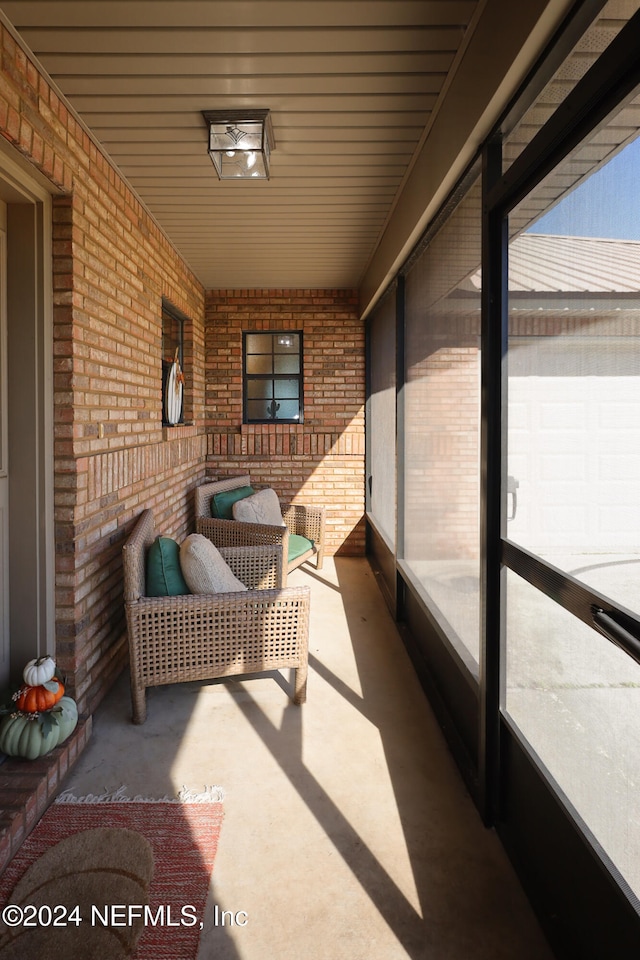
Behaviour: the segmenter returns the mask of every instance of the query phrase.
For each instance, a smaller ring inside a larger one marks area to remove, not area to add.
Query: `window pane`
[[[410,270],[406,277],[405,468],[404,559],[449,628],[449,637],[474,672],[477,668],[479,644],[479,487],[480,311],[481,208],[480,185],[477,180]]]
[[[275,419],[299,420],[300,410],[299,405],[299,401],[295,400],[283,400],[279,402],[279,409]]]
[[[508,431],[508,468],[516,498],[510,497],[508,537],[640,614],[637,579],[640,568],[640,260],[640,204],[636,185],[640,179],[640,140],[635,140],[538,222],[512,240],[509,252]],[[522,211],[517,208],[513,219],[519,225]],[[544,182],[533,197],[544,196]],[[598,133],[598,141],[606,139],[606,130]],[[586,147],[583,143],[574,154],[581,155]],[[572,156],[559,169],[572,166]],[[530,209],[529,197],[520,206]]]
[[[184,350],[184,319],[173,306],[163,300],[162,316],[162,423],[172,426],[183,422],[184,380],[183,366]]]
[[[273,372],[272,359],[272,354],[266,355],[247,355],[246,360],[246,374],[268,374]]]
[[[265,420],[270,419],[269,408],[270,401],[247,400],[247,416],[249,420]]]
[[[506,710],[583,820],[637,895],[640,895],[640,820],[638,816],[638,786],[640,770],[640,667],[619,649],[511,571],[507,575],[507,659]]]
[[[246,339],[246,352],[249,354],[272,354],[272,338],[271,334],[247,334]]]
[[[285,380],[281,379],[275,381],[275,396],[278,400],[282,398],[287,399],[293,398],[298,399],[299,395],[299,381],[296,379],[291,379]]]
[[[273,336],[274,344],[274,352],[280,354],[292,353],[298,355],[300,347],[298,334],[288,333],[286,334],[276,334]]]
[[[269,399],[273,397],[273,381],[266,379],[260,379],[256,380],[247,380],[247,397],[251,399],[260,399],[264,398]]]
[[[178,350],[178,360],[182,365],[183,337],[183,321],[179,318],[171,313],[166,309],[163,309],[162,316],[162,344],[163,360],[169,362],[173,362],[175,358],[176,350]]]
[[[370,415],[368,419],[369,460],[371,473],[370,480],[370,508],[373,519],[380,532],[385,536],[391,549],[395,546],[396,531],[396,318],[395,287],[373,312],[369,327],[370,349]]]
[[[288,373],[294,373],[296,374],[300,372],[300,363],[298,355],[293,356],[279,355],[274,356],[274,372],[279,374]]]

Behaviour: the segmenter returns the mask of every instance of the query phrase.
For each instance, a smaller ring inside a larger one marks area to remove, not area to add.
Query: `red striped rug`
[[[154,860],[154,871],[149,890],[149,910],[145,917],[144,930],[133,955],[136,960],[194,960],[197,954],[207,894],[223,818],[222,802],[187,802],[138,800],[97,802],[95,797],[90,802],[64,802],[51,805],[0,878],[0,901],[3,906],[11,901],[11,891],[23,874],[49,847],[78,832],[100,827],[125,828],[139,832],[151,843]],[[53,941],[56,932],[52,927],[50,933]],[[89,930],[90,920],[82,926]]]

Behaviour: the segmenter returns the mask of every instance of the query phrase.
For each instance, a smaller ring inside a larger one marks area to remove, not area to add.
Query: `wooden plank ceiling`
[[[408,169],[459,53],[477,6],[477,0],[178,0],[39,0],[0,1],[0,7],[141,198],[206,288],[357,288],[382,233]],[[270,108],[276,141],[269,181],[219,181],[206,151],[206,130],[201,111],[234,108]]]

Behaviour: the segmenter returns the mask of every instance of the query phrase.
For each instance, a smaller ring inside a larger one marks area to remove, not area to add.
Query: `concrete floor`
[[[290,582],[312,585],[309,697],[304,707],[294,707],[288,698],[290,677],[268,676],[250,680],[176,685],[148,691],[148,721],[142,726],[131,725],[128,676],[123,676],[94,719],[94,735],[66,786],[78,795],[114,790],[124,783],[131,794],[174,795],[183,785],[196,791],[215,783],[225,790],[225,813],[198,960],[472,960],[549,960],[552,956],[496,836],[484,828],[458,774],[365,559],[329,559],[320,573],[310,564],[292,573]],[[247,911],[246,926],[215,925],[215,907],[229,912]]]

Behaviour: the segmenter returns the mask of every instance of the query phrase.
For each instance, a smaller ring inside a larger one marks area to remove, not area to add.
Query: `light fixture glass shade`
[[[273,132],[268,110],[256,110],[241,114],[204,111],[203,115],[208,124],[209,134],[208,152],[220,179],[269,179],[269,155],[274,146]]]

